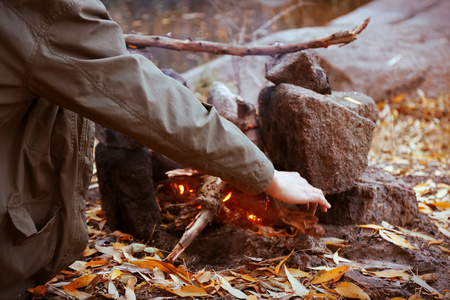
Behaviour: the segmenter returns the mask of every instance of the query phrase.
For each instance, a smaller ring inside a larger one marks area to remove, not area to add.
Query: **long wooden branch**
[[[369,17],[351,31],[344,31],[333,34],[329,36],[300,43],[264,45],[254,45],[250,46],[226,44],[213,42],[203,41],[182,40],[159,36],[141,36],[130,34],[125,34],[125,41],[128,46],[140,48],[149,47],[155,47],[180,51],[205,52],[215,54],[222,54],[238,56],[257,55],[264,55],[273,56],[277,54],[296,52],[306,49],[319,48],[326,48],[331,45],[345,45],[357,39],[357,35],[365,29],[371,19]]]

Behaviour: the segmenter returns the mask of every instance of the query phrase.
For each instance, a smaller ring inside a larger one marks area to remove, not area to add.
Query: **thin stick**
[[[129,34],[124,35],[126,44],[129,46],[137,48],[154,47],[180,51],[205,52],[215,54],[222,54],[239,56],[256,55],[264,55],[273,56],[277,54],[296,52],[307,49],[318,48],[326,48],[331,45],[335,45],[339,44],[344,45],[349,43],[357,39],[357,35],[365,29],[371,19],[368,18],[356,27],[351,32],[345,31],[335,33],[329,36],[304,42],[287,44],[259,45],[254,45],[248,46],[227,44],[204,41],[178,40],[160,36],[140,36]]]

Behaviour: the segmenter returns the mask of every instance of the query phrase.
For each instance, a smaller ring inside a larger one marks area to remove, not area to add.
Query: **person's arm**
[[[181,163],[192,167],[202,172],[217,176],[230,183],[247,193],[252,194],[264,192],[271,183],[275,184],[268,192],[283,201],[305,203],[284,194],[289,191],[291,195],[301,190],[291,187],[286,187],[283,195],[276,186],[283,186],[274,174],[273,164],[236,126],[219,116],[215,109],[199,102],[192,92],[176,81],[166,76],[143,56],[127,54],[121,28],[111,20],[105,8],[98,0],[84,0],[68,6],[51,20],[40,42],[35,48],[36,54],[30,64],[27,81],[30,91],[53,103],[82,115],[104,126],[115,130],[134,139],[140,143]]]

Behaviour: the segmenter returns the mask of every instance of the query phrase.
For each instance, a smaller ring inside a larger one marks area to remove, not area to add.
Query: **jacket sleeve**
[[[127,53],[121,29],[110,17],[100,1],[88,0],[78,2],[53,19],[38,45],[29,71],[28,86],[31,91],[55,104],[73,111],[105,126],[129,136],[142,144],[175,160],[203,172],[220,177],[245,192],[251,194],[263,192],[271,182],[274,170],[270,161],[236,126],[219,116],[215,109],[202,104],[187,88],[165,75],[149,61],[143,57]]]

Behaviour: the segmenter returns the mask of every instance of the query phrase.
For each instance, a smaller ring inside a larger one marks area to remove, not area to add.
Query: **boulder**
[[[351,188],[354,182],[362,173],[367,166],[368,160],[367,156],[371,145],[375,126],[374,122],[338,103],[335,99],[337,95],[326,96],[297,86],[286,84],[278,84],[280,85],[266,87],[261,92],[259,101],[260,127],[265,148],[274,165],[279,169],[298,172],[314,186],[323,190],[325,194],[333,194],[342,192]],[[338,95],[345,96],[345,92]],[[352,93],[348,95],[355,97]]]
[[[372,167],[368,167],[350,190],[341,193],[325,196],[332,206],[327,213],[318,212],[320,222],[327,224],[341,225],[360,224],[367,224],[369,223],[380,224],[383,220],[393,225],[403,226],[413,221],[419,213],[417,204],[417,200],[413,191],[407,184],[380,169]]]
[[[312,51],[304,50],[299,52],[277,55],[271,59],[266,64],[266,79],[276,84],[283,83],[287,83],[309,89],[321,94],[331,94],[331,88],[325,71],[320,67],[318,55]]]
[[[417,97],[417,89],[422,89],[428,97],[435,98],[441,93],[448,92],[450,79],[450,39],[450,28],[448,18],[450,7],[450,0],[425,0],[421,1],[399,0],[395,1],[385,0],[377,0],[331,22],[328,26],[293,29],[271,34],[252,43],[266,46],[275,43],[287,44],[326,36],[344,30],[350,30],[366,18],[371,16],[371,21],[366,29],[359,35],[357,40],[343,47],[331,46],[326,49],[317,49],[316,52],[320,58],[322,67],[327,73],[333,91],[358,91],[370,96],[377,102],[391,98],[400,93],[405,93],[411,97]],[[233,60],[240,64],[239,72],[241,96],[248,102],[256,105],[259,93],[265,82],[265,63],[271,58],[263,56],[234,57]],[[186,80],[192,86],[206,75],[210,79],[228,82],[235,80],[235,69],[230,67],[233,59],[229,56],[224,56],[184,73]]]

